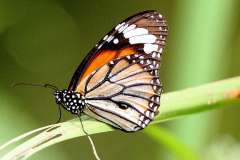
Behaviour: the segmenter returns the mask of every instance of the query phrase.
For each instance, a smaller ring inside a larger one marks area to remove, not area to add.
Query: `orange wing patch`
[[[118,51],[116,50],[105,50],[99,53],[92,61],[89,65],[82,77],[80,81],[82,80],[91,73],[98,68],[99,68],[105,64],[109,63],[112,60],[116,58],[118,58],[130,55],[135,53],[133,48],[125,48]]]
[[[93,72],[93,71],[107,63],[116,57],[116,53],[117,53],[116,51],[108,50],[106,51],[100,52],[92,61],[89,65],[85,71],[85,72],[82,77],[80,81]]]
[[[83,74],[77,87],[76,91],[82,93],[84,92],[84,88],[86,81],[85,79],[94,71],[104,65],[117,58],[124,57],[135,53],[135,51],[133,47],[128,47],[130,48],[126,48],[119,50],[105,50],[97,54],[97,56],[92,60]]]

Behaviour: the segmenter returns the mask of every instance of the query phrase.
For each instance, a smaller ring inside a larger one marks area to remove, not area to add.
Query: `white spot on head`
[[[122,32],[125,33],[135,28],[136,26],[137,25],[133,24],[129,26]]]
[[[114,44],[118,44],[119,42],[119,41],[116,37],[113,41]]]
[[[156,44],[152,44],[146,43],[148,44],[144,44],[144,52],[148,54],[154,52],[152,51],[157,51],[158,49],[158,45]]]
[[[140,35],[142,36],[137,36],[129,38],[129,43],[132,44],[147,43],[154,43],[156,40],[157,39],[156,36],[152,35]]]
[[[144,28],[135,28],[137,29],[133,29],[125,33],[124,32],[124,37],[127,38],[128,38],[140,35],[144,35],[148,34],[148,30]]]

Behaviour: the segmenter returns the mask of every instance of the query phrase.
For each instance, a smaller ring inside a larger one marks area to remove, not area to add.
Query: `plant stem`
[[[161,101],[160,113],[151,124],[153,124],[165,121],[187,115],[194,113],[215,109],[219,108],[223,106],[227,107],[231,103],[236,103],[240,104],[240,77],[232,78],[203,85],[179,91],[163,94]],[[65,122],[44,127],[44,131],[35,136],[21,144],[17,147],[12,150],[2,157],[2,160],[26,159],[33,154],[51,145],[73,138],[86,135],[82,131],[80,122],[78,118]],[[85,129],[89,135],[98,133],[111,131],[116,130],[109,125],[95,120],[91,118],[83,117],[83,124]],[[11,144],[12,143],[6,143],[9,145],[2,145],[5,147],[0,147],[2,149]],[[18,137],[14,139],[22,139]]]

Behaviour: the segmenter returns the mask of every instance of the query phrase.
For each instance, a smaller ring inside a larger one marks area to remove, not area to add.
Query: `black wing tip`
[[[130,17],[133,17],[143,15],[149,16],[152,15],[160,15],[161,17],[161,19],[165,19],[165,15],[164,17],[159,11],[155,10],[145,10],[140,12],[139,12],[135,14],[132,16]]]

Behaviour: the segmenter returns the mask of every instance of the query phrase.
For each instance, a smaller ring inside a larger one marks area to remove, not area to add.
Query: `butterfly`
[[[67,111],[77,115],[84,113],[98,120],[102,121],[125,131],[137,131],[146,127],[154,118],[158,114],[158,110],[160,105],[160,98],[162,91],[162,84],[160,80],[158,71],[164,46],[165,47],[168,28],[165,18],[156,11],[144,11],[128,18],[121,22],[102,38],[84,59],[75,72],[72,78],[68,89],[54,91],[56,103],[62,105]]]

